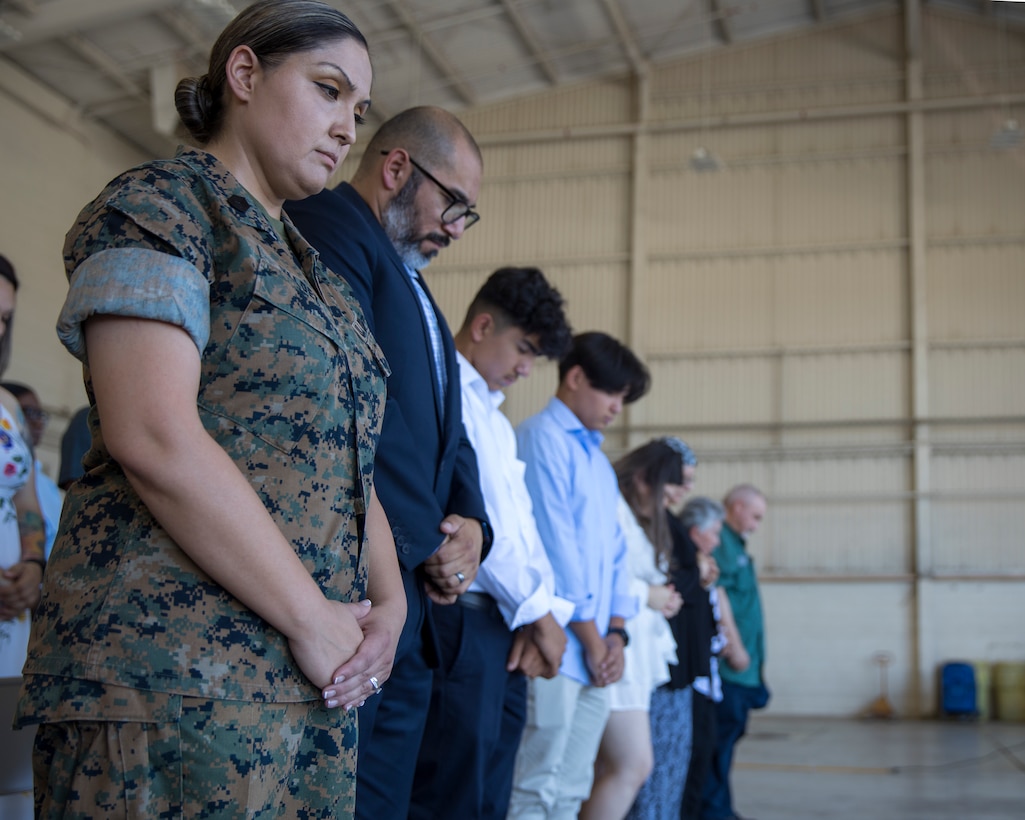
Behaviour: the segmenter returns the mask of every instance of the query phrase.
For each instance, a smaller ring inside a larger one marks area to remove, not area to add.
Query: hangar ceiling
[[[994,0],[329,0],[351,16],[369,39],[375,71],[373,124],[410,105],[430,103],[457,110],[603,78],[643,73],[650,65],[714,49],[727,49],[881,13],[893,13],[909,2],[969,19],[989,18],[1025,30],[1025,3]],[[210,45],[228,20],[247,4],[242,0],[0,0],[0,93],[21,94],[17,79],[34,78],[68,102],[75,118],[103,123],[148,155],[163,156],[174,150],[177,121],[172,102],[173,87],[182,76],[203,74]]]

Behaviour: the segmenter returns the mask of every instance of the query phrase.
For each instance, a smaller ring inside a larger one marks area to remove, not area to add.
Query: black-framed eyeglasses
[[[407,153],[410,161],[413,166],[436,185],[449,199],[451,203],[443,212],[441,218],[442,223],[446,225],[454,223],[461,219],[465,219],[464,230],[468,229],[480,220],[480,215],[467,203],[462,198],[453,192]],[[381,155],[386,156],[392,152],[389,150],[382,150]]]

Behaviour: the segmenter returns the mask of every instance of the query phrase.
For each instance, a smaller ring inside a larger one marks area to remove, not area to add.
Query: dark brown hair
[[[0,376],[4,373],[10,361],[14,318],[13,313],[7,321],[5,331],[0,341]],[[4,256],[0,254],[0,277],[10,282],[16,293],[20,284],[12,263]]]
[[[223,124],[226,89],[226,66],[231,53],[239,46],[245,45],[251,48],[262,64],[269,67],[277,65],[289,55],[315,49],[327,43],[351,38],[368,48],[365,37],[346,15],[318,0],[260,0],[242,11],[221,33],[211,51],[207,74],[197,78],[187,78],[180,81],[175,91],[175,104],[182,122],[199,145],[205,145],[217,136]]]
[[[683,484],[683,472],[686,461],[679,449],[667,443],[666,439],[655,439],[631,451],[619,459],[614,466],[621,493],[653,546],[656,554],[656,566],[663,568],[667,567],[672,548],[668,522],[669,512],[660,504],[666,484]],[[648,489],[654,508],[650,510],[642,509],[636,482],[639,478]]]

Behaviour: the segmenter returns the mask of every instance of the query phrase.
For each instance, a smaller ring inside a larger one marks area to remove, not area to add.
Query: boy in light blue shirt
[[[528,817],[576,818],[581,804],[590,793],[594,760],[608,714],[607,687],[623,674],[623,649],[629,639],[623,624],[638,611],[638,600],[630,594],[625,542],[617,521],[618,483],[612,466],[601,449],[603,431],[627,405],[645,395],[651,382],[647,369],[629,349],[607,334],[592,331],[575,337],[570,352],[560,361],[558,391],[543,410],[523,422],[517,430],[519,456],[526,464],[525,480],[533,503],[538,529],[555,574],[555,594],[572,602],[575,608],[567,629],[567,646],[558,675],[553,680],[535,679],[529,683],[527,724],[517,757],[509,818]]]

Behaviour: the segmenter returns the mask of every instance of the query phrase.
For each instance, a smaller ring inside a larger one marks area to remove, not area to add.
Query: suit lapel
[[[424,352],[426,357],[427,377],[431,386],[432,394],[434,400],[435,418],[440,435],[443,429],[442,421],[444,417],[444,398],[441,393],[435,370],[433,347],[428,320],[424,313],[416,286],[404,265],[400,261],[399,272],[409,290],[414,302],[419,320]],[[440,313],[426,284],[421,277],[420,283],[437,318],[441,327]],[[444,352],[447,366],[447,351]]]

